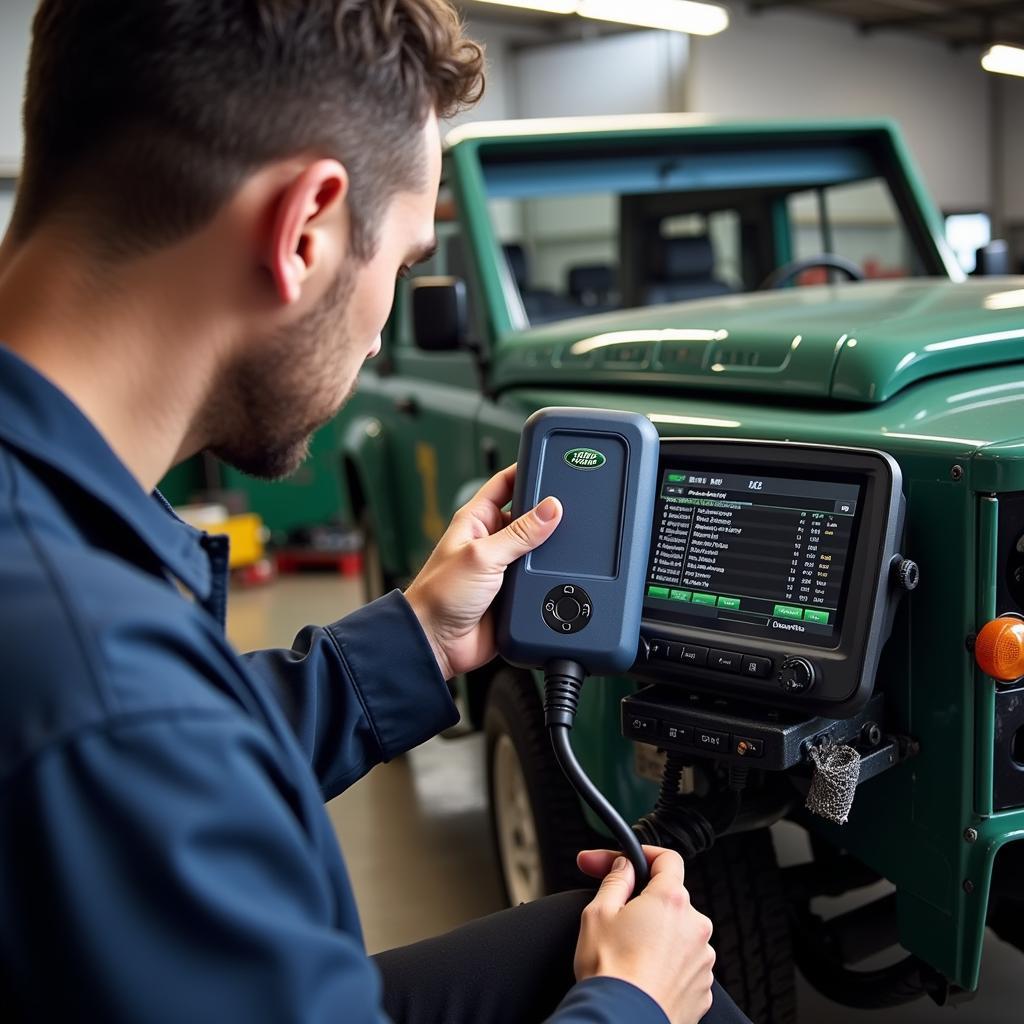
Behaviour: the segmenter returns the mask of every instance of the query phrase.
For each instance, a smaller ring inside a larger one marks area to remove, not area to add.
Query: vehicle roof
[[[610,137],[634,137],[699,134],[764,135],[803,135],[812,136],[836,132],[873,133],[882,132],[898,135],[900,130],[892,120],[882,118],[810,120],[795,119],[751,121],[695,113],[595,116],[472,122],[452,128],[445,138],[445,147],[449,150],[469,142],[495,142],[510,143],[565,138]]]

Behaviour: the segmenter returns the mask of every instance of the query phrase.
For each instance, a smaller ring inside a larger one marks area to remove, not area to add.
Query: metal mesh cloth
[[[805,806],[813,813],[827,820],[840,824],[845,824],[851,810],[859,778],[861,757],[853,747],[846,745],[811,746],[808,755],[815,768]]]

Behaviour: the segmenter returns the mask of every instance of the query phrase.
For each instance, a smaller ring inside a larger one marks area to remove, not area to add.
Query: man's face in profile
[[[218,457],[250,474],[267,479],[293,474],[305,459],[311,434],[335,416],[352,392],[362,363],[379,352],[382,330],[393,305],[396,278],[434,249],[434,220],[441,170],[441,151],[438,121],[432,113],[422,129],[421,140],[425,172],[421,189],[396,193],[389,201],[378,226],[372,257],[362,262],[349,254],[332,282],[310,310],[286,328],[278,330],[267,343],[256,346],[237,361],[227,378],[230,395],[226,402],[213,395],[210,409],[211,435],[220,439],[211,448]]]

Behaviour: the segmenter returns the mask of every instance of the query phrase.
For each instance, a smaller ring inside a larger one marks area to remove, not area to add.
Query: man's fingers
[[[684,885],[684,864],[680,855],[674,851],[662,850],[651,862],[651,876],[649,888],[679,891]]]
[[[623,854],[616,851],[604,850],[586,850],[580,852],[577,857],[577,865],[584,874],[594,878],[604,878],[611,869],[612,863]],[[665,851],[661,848],[644,845],[643,851],[649,864],[653,864],[654,860]]]
[[[513,464],[497,473],[481,487],[474,497],[473,501],[485,500],[500,508],[506,505],[512,499],[517,467]]]
[[[557,498],[547,497],[537,506],[489,537],[480,539],[479,543],[494,565],[504,568],[526,553],[540,546],[554,531],[561,519],[562,507]]]
[[[632,893],[635,881],[633,867],[626,858],[619,854],[615,859],[610,869],[605,876],[591,905],[598,909],[610,911],[617,911],[626,905]]]

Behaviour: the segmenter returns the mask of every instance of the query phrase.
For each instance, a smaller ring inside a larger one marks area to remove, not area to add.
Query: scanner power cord
[[[549,732],[556,759],[571,785],[609,830],[624,854],[633,865],[636,881],[633,893],[639,893],[649,881],[649,867],[637,836],[613,806],[588,777],[573,752],[570,737],[586,672],[582,665],[569,659],[554,659],[545,666],[545,681],[543,707],[546,726]]]

